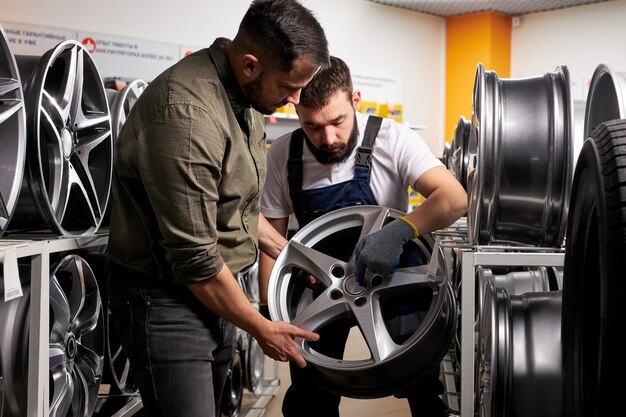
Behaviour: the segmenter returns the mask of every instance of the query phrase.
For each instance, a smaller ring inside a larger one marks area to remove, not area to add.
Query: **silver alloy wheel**
[[[111,89],[106,90],[111,116],[113,148],[114,147],[120,132],[132,108],[148,84],[144,80],[136,79],[129,83],[119,91]],[[111,193],[108,200],[104,216],[101,223],[101,227],[108,227],[110,224],[111,209],[113,196],[111,187]]]
[[[3,149],[0,153],[0,165],[2,169],[2,175],[0,175],[0,237],[3,235],[16,208],[23,179],[26,150],[26,115],[24,105],[24,98],[20,76],[15,59],[10,49],[8,39],[0,24],[0,145]]]
[[[463,188],[467,190],[467,170],[469,162],[469,140],[471,128],[471,123],[461,116],[455,129],[455,133],[450,153],[450,170],[463,187]]]
[[[260,395],[263,387],[265,355],[258,342],[253,337],[248,334],[246,334],[248,341],[246,350],[244,352],[244,363],[243,367],[244,385],[249,391],[256,395]]]
[[[453,292],[447,277],[445,262],[441,248],[432,249],[432,240],[416,239],[406,243],[397,271],[389,277],[368,276],[365,287],[356,282],[353,267],[350,263],[357,241],[362,237],[380,230],[385,224],[404,214],[392,209],[375,206],[357,206],[337,210],[320,217],[297,232],[280,254],[271,273],[268,295],[271,318],[288,322],[310,331],[319,331],[340,320],[348,320],[353,329],[357,330],[367,348],[369,357],[352,359],[331,357],[317,351],[315,343],[296,338],[297,346],[314,378],[325,387],[346,396],[361,398],[372,398],[390,395],[405,387],[437,366],[447,351],[453,337],[456,325],[456,307]],[[316,276],[318,282],[312,285],[297,270]]]
[[[144,81],[140,79],[135,79],[119,91],[111,90],[107,90],[111,115],[113,142],[115,142],[132,108],[148,84]]]
[[[535,77],[512,79],[499,79],[495,72],[486,70],[479,63],[474,86],[472,126],[470,134],[470,164],[468,168],[468,186],[470,205],[468,213],[468,237],[471,244],[511,243],[550,247],[561,247],[564,238],[572,173],[574,123],[573,104],[570,89],[569,72],[566,66],[560,66],[554,71]]]
[[[108,202],[112,176],[112,154],[113,148],[111,122],[107,99],[103,84],[95,64],[82,44],[72,40],[67,40],[59,44],[34,62],[32,57],[16,57],[23,73],[32,67],[25,89],[28,118],[27,122],[29,150],[27,169],[28,187],[22,187],[22,193],[28,190],[31,199],[20,199],[19,212],[19,228],[33,228],[33,213],[38,213],[47,226],[61,235],[87,235],[95,233],[100,225]]]
[[[480,372],[479,384],[476,388],[480,396],[480,415],[484,417],[524,417],[534,415],[550,417],[562,416],[562,394],[563,375],[561,345],[561,315],[562,295],[560,291],[529,293],[517,296],[509,296],[504,288],[496,288],[491,282],[485,292],[485,312],[480,340],[481,345]]]
[[[92,270],[82,258],[76,255],[68,255],[58,263],[51,275],[50,284],[50,319],[51,323],[50,336],[50,417],[77,417],[90,416],[93,412],[101,381],[104,358],[104,344],[96,346],[86,342],[92,332],[103,333],[94,340],[104,341],[104,327],[97,325],[103,310],[97,282]]]
[[[604,64],[600,64],[595,70],[590,85],[586,104],[584,124],[584,136],[583,140],[591,136],[593,129],[602,122],[618,119],[626,119],[626,72],[615,72],[608,66]]]
[[[96,279],[87,263],[79,256],[67,255],[54,266],[50,275],[49,374],[49,417],[84,417],[92,415],[100,385],[104,356],[104,327],[101,322],[102,306]],[[28,378],[27,374],[30,294],[30,283],[25,279],[24,296],[6,303],[0,301],[0,359],[6,381],[4,417],[20,417],[26,415]],[[30,277],[30,267],[20,267],[20,277]]]

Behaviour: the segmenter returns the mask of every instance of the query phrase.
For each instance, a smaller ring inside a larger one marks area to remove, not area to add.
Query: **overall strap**
[[[292,202],[300,200],[297,196],[299,196],[302,190],[303,170],[302,154],[303,150],[304,133],[301,127],[293,132],[290,141],[289,156],[287,168],[287,177],[289,185],[290,195]]]
[[[355,169],[358,177],[359,171],[366,169],[367,171],[367,180],[369,181],[370,172],[371,172],[372,151],[374,142],[378,134],[382,124],[382,117],[370,116],[367,121],[363,141],[361,146],[357,148],[356,159],[356,165]]]

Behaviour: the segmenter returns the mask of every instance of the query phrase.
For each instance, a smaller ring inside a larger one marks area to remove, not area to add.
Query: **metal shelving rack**
[[[474,402],[475,391],[474,380],[474,342],[475,298],[475,267],[480,266],[533,266],[562,267],[564,263],[564,250],[559,248],[548,248],[517,246],[491,246],[471,245],[467,244],[467,234],[466,219],[462,218],[444,232],[436,232],[443,249],[456,250],[461,259],[461,318],[460,323],[461,327],[460,410],[461,417],[475,417]]]
[[[0,262],[5,270],[17,270],[17,259],[30,258],[31,266],[31,301],[29,309],[30,320],[28,359],[29,357],[27,397],[27,417],[49,417],[49,409],[49,310],[50,254],[106,245],[108,240],[108,235],[102,234],[86,237],[61,237],[49,235],[29,235],[19,236],[15,239],[0,239]]]

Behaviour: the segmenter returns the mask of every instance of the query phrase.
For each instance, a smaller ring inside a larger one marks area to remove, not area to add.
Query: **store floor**
[[[246,395],[242,405],[242,417],[282,417],[281,407],[285,392],[290,384],[289,366],[287,363],[279,362],[266,358],[265,367],[265,380],[274,382],[270,387],[266,387],[264,391],[271,393],[264,398]],[[342,398],[340,405],[340,416],[345,417],[411,417],[407,400],[390,397],[367,400],[362,399]],[[346,357],[362,357],[365,353],[369,354],[363,342],[351,333],[346,348]]]
[[[406,399],[398,399],[394,397],[388,397],[377,399],[368,400],[347,398],[343,397],[341,401],[340,406],[340,415],[343,417],[409,417],[411,416]],[[285,392],[290,383],[289,374],[289,366],[285,363],[278,363],[278,372],[280,383],[277,391],[273,394],[273,398],[268,399],[263,413],[261,409],[253,410],[254,404],[258,399],[258,397],[246,396],[242,408],[242,417],[249,417],[257,416],[270,417],[282,417],[281,407]],[[266,379],[267,377],[267,370],[273,374],[274,370],[274,361],[268,359],[265,364],[266,368]]]

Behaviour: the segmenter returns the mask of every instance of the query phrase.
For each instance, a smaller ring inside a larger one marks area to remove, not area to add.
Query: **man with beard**
[[[302,91],[300,103],[295,106],[302,128],[273,141],[269,150],[267,176],[261,199],[261,212],[282,236],[286,235],[290,215],[294,213],[301,228],[319,216],[340,208],[357,205],[376,205],[390,207],[405,212],[408,207],[408,186],[426,196],[424,203],[403,217],[393,221],[374,234],[369,235],[357,244],[356,270],[359,281],[367,280],[365,271],[384,276],[392,272],[395,263],[402,253],[404,244],[422,233],[428,233],[449,225],[467,211],[467,196],[463,188],[432,153],[421,138],[407,127],[390,120],[358,113],[361,92],[353,90],[350,72],[346,64],[336,57],[331,57],[331,65],[321,70]],[[286,393],[282,407],[285,417],[338,416],[339,396],[316,385],[305,371],[291,365],[291,383]],[[438,368],[415,384],[395,396],[407,397],[413,417],[438,417],[456,415],[438,398],[443,391]],[[330,357],[342,358],[349,327],[342,321],[337,321],[319,330],[320,338],[315,344],[315,350]],[[262,254],[259,273],[261,307],[267,316],[267,287],[274,260]],[[311,281],[315,293],[315,278],[301,273],[301,278]],[[341,251],[351,248],[337,248]]]
[[[188,56],[158,76],[146,89],[134,106],[117,139],[114,166],[114,193],[108,250],[110,268],[109,293],[110,310],[124,349],[131,361],[130,378],[138,385],[146,416],[211,417],[220,414],[218,407],[235,346],[235,325],[254,336],[267,355],[281,361],[292,360],[299,366],[307,365],[292,342],[296,336],[314,341],[318,336],[286,323],[272,322],[263,318],[249,302],[233,276],[256,262],[258,246],[275,257],[279,251],[274,230],[262,219],[259,231],[259,197],[265,174],[266,153],[262,114],[269,114],[286,103],[298,103],[301,90],[321,67],[328,64],[328,47],[323,29],[310,11],[295,0],[254,0],[248,9],[233,40],[219,38],[209,47]]]

